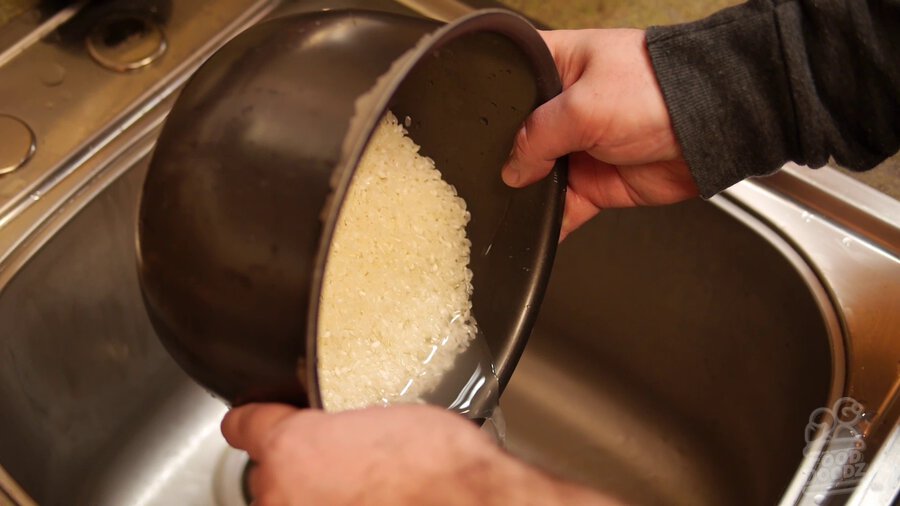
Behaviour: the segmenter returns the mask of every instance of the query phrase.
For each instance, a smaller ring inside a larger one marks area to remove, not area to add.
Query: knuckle
[[[588,94],[584,93],[579,89],[574,88],[569,92],[562,95],[560,106],[562,115],[568,123],[572,124],[578,129],[582,129],[587,127],[591,116],[590,112],[592,109],[592,101]]]
[[[529,158],[532,152],[528,134],[529,130],[535,129],[534,120],[535,122],[534,115],[530,115],[525,121],[522,127],[518,131],[514,140],[514,149],[521,157]]]
[[[262,442],[263,451],[270,455],[274,454],[276,455],[290,448],[292,436],[291,431],[287,430],[283,427],[275,427]]]
[[[569,130],[575,138],[573,142],[584,149],[588,149],[595,144],[598,138],[602,136],[602,119],[598,104],[601,100],[596,94],[590,90],[575,87],[572,92],[566,94],[565,100],[561,104],[562,115],[570,126]]]

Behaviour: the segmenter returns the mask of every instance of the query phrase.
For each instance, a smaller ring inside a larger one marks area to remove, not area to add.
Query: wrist
[[[501,506],[512,504],[520,505],[563,506],[612,506],[618,503],[588,488],[556,478],[549,474],[522,462],[502,452],[502,459],[495,463],[490,482],[483,484],[490,487],[477,503]]]

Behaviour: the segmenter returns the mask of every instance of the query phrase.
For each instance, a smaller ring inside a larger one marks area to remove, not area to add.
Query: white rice
[[[455,188],[442,179],[432,160],[418,154],[418,148],[391,112],[386,113],[370,142],[353,179],[339,219],[328,259],[319,315],[319,380],[325,409],[335,411],[399,402],[417,402],[437,385],[443,373],[450,369],[456,356],[468,346],[477,330],[471,315],[472,271],[468,268],[471,244],[464,229],[470,218],[465,201],[457,195]]]

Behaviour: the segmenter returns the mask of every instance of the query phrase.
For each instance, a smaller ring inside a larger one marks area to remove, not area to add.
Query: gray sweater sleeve
[[[900,149],[900,0],[751,0],[700,21],[667,27],[653,27],[647,31],[647,44],[684,156],[703,196],[708,197],[746,177],[770,173],[788,161],[820,168],[832,156],[839,164],[854,170],[867,170]]]

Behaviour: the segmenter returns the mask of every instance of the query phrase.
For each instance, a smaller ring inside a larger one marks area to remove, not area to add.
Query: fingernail
[[[516,187],[521,179],[521,171],[513,167],[508,165],[502,171],[501,176],[505,184],[512,187]]]

